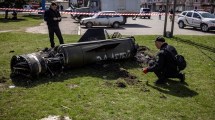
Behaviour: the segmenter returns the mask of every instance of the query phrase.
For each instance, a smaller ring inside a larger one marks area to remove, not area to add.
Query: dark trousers
[[[177,69],[177,68],[170,70],[163,68],[165,69],[159,70],[155,70],[154,72],[160,81],[165,81],[169,78],[179,78],[180,80],[181,74]],[[149,61],[149,66],[153,66],[155,64],[154,60],[150,60],[152,61]]]
[[[181,73],[177,71],[173,72],[175,71],[168,71],[164,72],[158,71],[154,71],[154,72],[158,78],[159,80],[164,81],[165,81],[169,78],[179,78],[180,80],[181,74]]]
[[[61,32],[59,28],[59,26],[48,26],[49,34],[50,41],[51,45],[51,47],[55,47],[54,37],[54,33],[55,33],[59,40],[60,45],[61,44],[64,44],[64,42]]]

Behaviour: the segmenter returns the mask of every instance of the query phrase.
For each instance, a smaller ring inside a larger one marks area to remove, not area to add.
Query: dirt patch
[[[114,74],[115,78],[119,78],[115,83],[116,86],[119,87],[124,88],[128,86],[129,85],[134,85],[138,83],[139,82],[141,81],[137,80],[137,77],[134,75],[130,73],[124,68],[121,67],[120,63],[114,62],[110,62],[112,63],[105,63],[100,66],[102,68],[99,68],[101,70],[105,73],[104,74],[108,72],[110,72]],[[111,83],[108,82],[104,83],[108,86],[111,86]],[[106,79],[109,77],[107,76],[103,76],[104,79]],[[99,66],[95,67],[98,69],[98,67]]]
[[[1,77],[0,79],[0,83],[5,83],[7,78],[5,77]]]
[[[123,88],[127,87],[127,85],[126,81],[119,79],[121,80],[117,80],[115,84],[116,84],[117,87]]]
[[[137,63],[142,67],[143,67],[149,64],[149,62],[155,60],[154,52],[149,49],[148,47],[144,46],[139,46],[137,50],[137,52],[135,56]]]
[[[120,63],[113,62],[111,63],[106,63],[102,65],[102,69],[106,71],[113,71],[115,73],[117,78],[121,78],[123,79],[118,79],[115,83],[117,87],[125,88],[126,87],[129,85],[135,85],[141,82],[142,81],[138,80],[136,76],[128,72],[125,68],[121,67]],[[137,50],[137,55],[136,53],[135,58],[133,62],[137,62],[140,67],[146,66],[148,65],[150,61],[154,60],[153,52],[147,47],[145,46],[139,46]],[[110,86],[112,85],[108,82],[104,83],[108,86]],[[143,91],[145,92],[149,92],[149,90],[144,88]],[[106,79],[106,76],[105,77]]]

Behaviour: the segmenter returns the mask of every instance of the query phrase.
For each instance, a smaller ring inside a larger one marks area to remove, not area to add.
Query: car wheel
[[[88,28],[91,28],[93,26],[92,22],[87,22],[85,26]]]
[[[204,24],[201,25],[201,29],[203,32],[207,32],[209,29],[208,30],[208,25]]]
[[[114,28],[119,28],[120,24],[119,22],[114,22],[113,25]]]
[[[185,26],[184,22],[183,21],[179,21],[178,25],[180,29],[181,28],[184,28]]]
[[[150,19],[150,16],[147,18]]]

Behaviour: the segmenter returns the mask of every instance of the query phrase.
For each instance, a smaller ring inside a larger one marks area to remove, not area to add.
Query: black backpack
[[[186,67],[187,66],[186,61],[184,57],[185,56],[179,55],[175,55],[175,58],[177,66],[179,71],[184,70]]]
[[[176,64],[179,71],[181,71],[185,69],[187,65],[186,61],[184,57],[185,56],[183,56],[179,54],[175,55],[170,51],[167,49],[165,49],[165,51],[169,52],[172,56],[175,61],[175,65]]]

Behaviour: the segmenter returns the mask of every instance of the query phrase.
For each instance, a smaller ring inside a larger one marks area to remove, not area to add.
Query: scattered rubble
[[[142,67],[146,66],[149,62],[154,60],[155,58],[154,54],[153,53],[148,47],[144,46],[139,46],[137,50],[137,52],[135,56],[136,60],[141,67]]]

